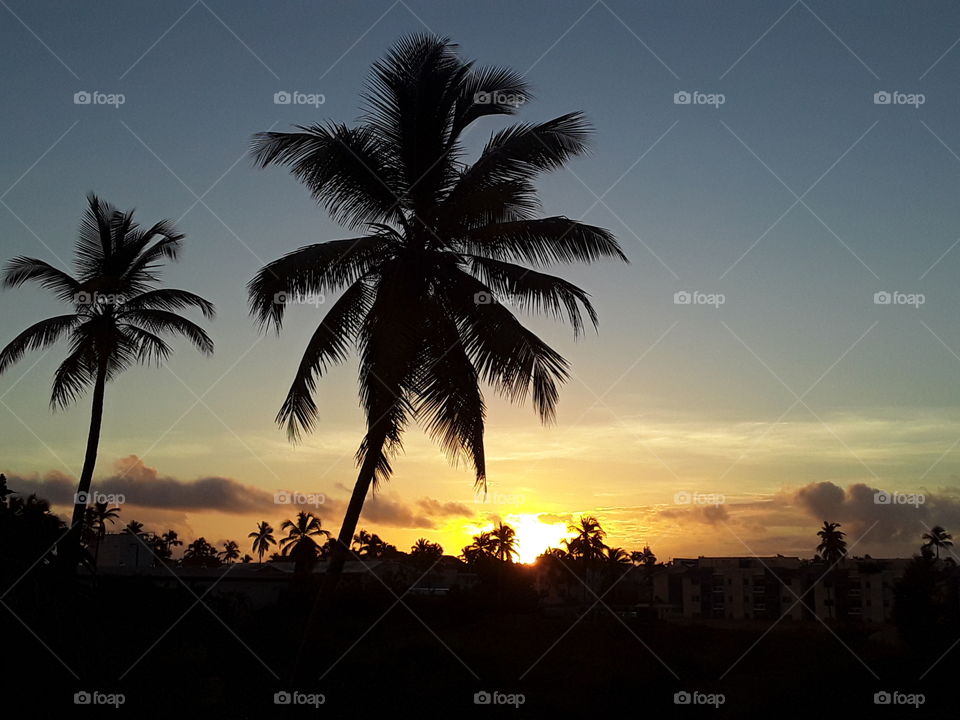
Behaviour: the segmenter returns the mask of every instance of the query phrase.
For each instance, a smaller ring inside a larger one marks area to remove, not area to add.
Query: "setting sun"
[[[551,547],[562,547],[562,541],[572,536],[565,523],[561,521],[547,522],[541,519],[541,514],[525,513],[521,514],[508,514],[504,516],[504,521],[514,528],[516,534],[518,561],[524,563],[533,563],[543,551]],[[492,529],[493,523],[480,529],[486,531]]]

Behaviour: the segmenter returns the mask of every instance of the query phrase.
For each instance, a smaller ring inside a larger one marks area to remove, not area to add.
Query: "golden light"
[[[516,535],[520,563],[532,563],[548,548],[562,548],[562,541],[572,536],[564,522],[543,522],[538,514],[512,514],[505,517],[505,522],[514,528]]]

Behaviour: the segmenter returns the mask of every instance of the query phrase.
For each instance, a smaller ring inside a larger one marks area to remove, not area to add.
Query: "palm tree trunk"
[[[333,545],[330,561],[327,567],[321,592],[327,594],[334,592],[339,582],[356,530],[366,496],[373,481],[377,464],[382,452],[386,435],[380,430],[375,437],[373,433],[367,434],[370,442],[346,511],[337,540]]]
[[[80,557],[80,546],[83,522],[86,505],[86,496],[89,492],[96,463],[102,423],[107,368],[105,362],[101,362],[98,368],[92,399],[91,418],[83,467],[80,475],[70,528],[60,545],[59,553],[63,559],[68,570],[75,570]]]

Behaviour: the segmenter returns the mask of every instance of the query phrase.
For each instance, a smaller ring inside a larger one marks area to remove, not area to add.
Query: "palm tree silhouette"
[[[837,562],[845,556],[847,551],[847,545],[844,539],[845,535],[843,531],[838,530],[840,523],[836,523],[824,521],[823,527],[816,534],[822,539],[817,549],[817,554],[828,563],[833,564]]]
[[[178,538],[178,533],[173,530],[169,530],[161,535],[153,535],[151,542],[151,546],[157,559],[162,562],[168,561],[172,556],[172,551],[173,547],[183,545],[183,541]]]
[[[29,350],[42,350],[64,337],[70,337],[70,353],[55,372],[50,405],[61,410],[79,398],[87,387],[93,387],[91,418],[83,466],[80,474],[70,528],[60,545],[65,565],[74,566],[82,535],[86,497],[92,481],[100,437],[106,383],[134,364],[161,363],[172,351],[161,334],[181,334],[206,355],[213,353],[213,342],[199,326],[172,311],[195,307],[208,319],[214,316],[214,305],[194,294],[176,289],[156,289],[162,262],[177,259],[184,236],[167,220],[145,229],[133,220],[133,211],[121,212],[91,193],[75,246],[73,276],[39,259],[21,256],[9,261],[0,275],[3,287],[14,288],[31,281],[54,293],[59,300],[71,306],[71,312],[41,320],[18,335],[0,353],[0,374],[19,360]]]
[[[495,543],[492,538],[490,532],[483,532],[478,535],[474,536],[471,544],[463,548],[462,555],[467,563],[473,564],[482,559],[495,556]]]
[[[588,563],[603,559],[607,547],[603,541],[606,535],[599,522],[594,516],[582,516],[577,524],[568,526],[568,530],[577,534],[573,539],[563,541],[570,555],[574,558]]]
[[[631,556],[627,551],[619,547],[607,547],[605,553],[604,559],[608,562],[615,565],[627,565],[631,564]]]
[[[400,448],[403,430],[411,420],[419,420],[451,459],[465,458],[474,467],[477,486],[485,487],[486,475],[483,440],[485,404],[479,385],[481,379],[511,401],[521,402],[532,392],[533,405],[545,423],[554,417],[559,385],[568,376],[566,360],[527,328],[496,297],[507,293],[520,308],[568,319],[576,336],[584,329],[581,307],[595,326],[598,319],[585,291],[566,281],[522,266],[626,258],[609,231],[560,216],[536,219],[535,176],[560,167],[584,150],[591,129],[581,113],[570,113],[542,123],[516,125],[494,133],[473,165],[464,164],[463,131],[480,117],[513,115],[518,105],[509,98],[530,95],[521,75],[500,67],[477,67],[460,59],[448,40],[415,34],[404,38],[372,69],[362,123],[354,127],[333,123],[300,127],[297,133],[268,132],[256,134],[251,151],[258,166],[286,165],[338,223],[361,230],[358,237],[306,246],[264,266],[248,284],[251,311],[261,325],[280,329],[288,299],[304,294],[343,291],[309,341],[277,419],[294,441],[314,426],[319,412],[313,396],[317,379],[332,365],[344,361],[350,344],[357,345],[360,363],[360,393],[367,429],[356,456],[359,472],[329,564],[327,588],[336,586],[369,489],[392,476],[391,459]]]
[[[238,543],[232,540],[224,541],[224,549],[217,554],[226,562],[231,563],[239,559],[241,555]]]
[[[280,540],[279,546],[283,554],[289,556],[294,559],[296,565],[295,572],[299,573],[307,571],[314,563],[318,554],[318,547],[313,538],[319,536],[330,537],[330,532],[322,528],[320,519],[311,513],[299,511],[294,521],[286,520],[281,524],[281,530],[287,531],[287,536]]]
[[[493,547],[493,553],[501,562],[513,562],[513,557],[520,554],[516,548],[517,543],[514,529],[500,521],[490,532],[490,537]]]
[[[258,556],[261,566],[263,555],[267,553],[272,545],[277,544],[273,533],[273,529],[267,521],[262,521],[257,525],[257,530],[249,534],[247,538],[253,538],[252,549]]]
[[[132,520],[123,528],[122,533],[137,536],[143,536],[146,534],[144,530],[144,525],[138,521]]]
[[[121,509],[120,507],[108,508],[107,502],[97,502],[86,509],[85,524],[94,532],[96,541],[94,556],[94,566],[96,567],[98,563],[99,549],[101,543],[106,534],[106,523],[109,521],[112,525],[119,516]]]
[[[635,564],[647,566],[655,565],[657,558],[649,546],[645,546],[641,551],[634,551],[630,553],[630,560]]]
[[[935,551],[936,557],[939,561],[941,548],[947,548],[952,546],[952,535],[945,530],[942,526],[937,525],[931,528],[929,532],[923,534],[922,539],[924,542],[922,547],[931,550]]]

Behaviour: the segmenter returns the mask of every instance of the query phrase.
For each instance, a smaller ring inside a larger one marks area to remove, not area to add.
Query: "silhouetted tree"
[[[122,529],[122,534],[128,534],[136,536],[145,536],[144,525],[138,521],[132,520]]]
[[[930,529],[929,532],[923,534],[922,539],[924,541],[923,548],[932,549],[935,554],[936,559],[940,560],[940,552],[941,548],[948,548],[952,546],[952,535],[945,530],[942,526],[937,525]]]
[[[183,557],[183,566],[208,567],[216,567],[221,565],[216,548],[202,537],[199,537],[186,547]]]
[[[634,551],[630,553],[630,558],[633,563],[646,566],[651,566],[656,564],[657,558],[649,546],[644,546],[643,551]]]
[[[273,529],[267,521],[261,521],[258,525],[256,531],[249,533],[248,538],[253,538],[252,549],[258,555],[259,561],[262,564],[263,555],[269,551],[270,547],[277,543],[273,534]]]
[[[330,532],[322,528],[320,519],[311,513],[300,511],[297,515],[295,521],[285,520],[281,525],[281,530],[287,531],[287,536],[279,541],[279,545],[283,554],[288,556],[295,562],[295,571],[298,575],[310,571],[318,556],[318,547],[313,538],[321,536],[330,537]]]
[[[495,557],[495,543],[492,538],[490,532],[483,532],[478,535],[474,536],[471,544],[463,548],[461,554],[464,560],[469,564],[474,564],[487,558]]]
[[[411,548],[410,556],[416,565],[423,567],[429,567],[436,563],[443,555],[443,549],[440,544],[429,541],[424,538],[419,538]]]
[[[513,562],[514,556],[519,555],[516,545],[515,530],[501,521],[490,532],[490,537],[493,547],[493,554],[502,562]]]
[[[564,541],[569,555],[574,559],[580,560],[587,564],[602,560],[607,549],[604,540],[606,534],[597,519],[591,516],[582,516],[577,524],[568,526],[569,531],[576,534],[574,538]]]
[[[353,537],[353,546],[354,550],[359,557],[367,559],[378,559],[395,554],[397,551],[396,547],[387,543],[374,533],[370,533],[365,530],[360,530],[358,534]]]
[[[240,558],[240,551],[238,543],[232,540],[223,542],[224,549],[218,553],[219,557],[226,563],[231,563]]]
[[[133,220],[133,212],[120,212],[91,193],[75,247],[73,276],[39,259],[21,256],[10,260],[2,271],[2,287],[13,288],[32,281],[53,292],[59,301],[69,304],[71,312],[41,320],[18,335],[0,353],[0,374],[19,360],[29,350],[42,350],[64,337],[70,337],[70,353],[55,372],[50,406],[64,408],[76,400],[88,386],[93,388],[90,428],[69,531],[61,543],[62,560],[72,566],[78,557],[87,495],[92,481],[100,437],[106,383],[135,363],[162,362],[171,352],[170,346],[162,339],[161,334],[181,334],[205,354],[212,354],[213,344],[202,328],[172,311],[196,307],[208,318],[213,317],[214,305],[196,295],[181,290],[155,289],[162,261],[177,259],[183,237],[168,220],[143,229]]]
[[[362,124],[351,128],[341,124],[313,125],[294,133],[266,132],[254,136],[253,155],[259,166],[286,165],[338,222],[363,229],[359,237],[306,246],[264,266],[248,284],[251,310],[261,325],[281,326],[288,295],[342,292],[311,338],[277,418],[294,440],[314,425],[318,411],[313,395],[317,377],[346,357],[350,343],[359,350],[361,399],[368,426],[356,457],[360,468],[328,569],[327,588],[335,587],[371,484],[387,480],[392,474],[390,459],[400,447],[403,430],[411,420],[419,420],[452,458],[465,457],[474,467],[477,485],[485,485],[486,473],[483,444],[485,403],[478,384],[482,379],[511,401],[523,401],[530,393],[542,421],[553,419],[560,383],[567,379],[567,361],[523,325],[495,296],[509,293],[522,309],[568,318],[576,335],[583,329],[582,307],[593,324],[598,320],[585,292],[569,282],[514,263],[591,262],[607,256],[627,260],[610,232],[560,216],[535,220],[536,196],[533,180],[542,172],[557,169],[585,150],[590,128],[581,113],[570,113],[542,123],[515,125],[493,135],[473,165],[465,165],[461,133],[481,116],[514,114],[518,103],[501,101],[499,92],[515,98],[529,94],[522,76],[505,68],[476,68],[460,59],[448,40],[414,34],[399,41],[386,58],[374,64]]]
[[[820,537],[821,541],[817,548],[817,555],[828,563],[833,564],[837,562],[845,556],[847,551],[847,545],[844,539],[845,533],[839,530],[840,523],[835,523],[824,521],[822,528],[816,533]]]

